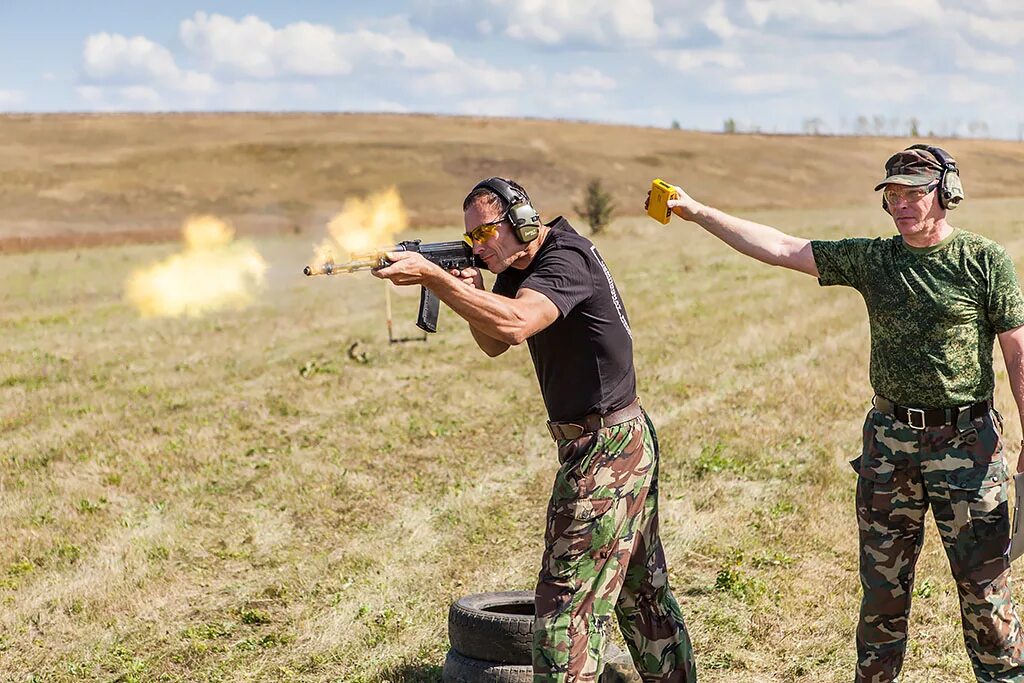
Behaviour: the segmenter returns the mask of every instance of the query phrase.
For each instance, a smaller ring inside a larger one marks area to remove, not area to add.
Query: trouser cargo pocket
[[[946,479],[952,511],[952,534],[961,564],[968,566],[979,560],[1001,556],[1006,552],[1009,540],[1009,518],[1007,496],[1008,471],[1004,461],[1000,459],[989,463],[947,472]]]

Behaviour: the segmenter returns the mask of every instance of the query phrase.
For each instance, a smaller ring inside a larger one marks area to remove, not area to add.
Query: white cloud
[[[1016,61],[1011,56],[977,49],[972,46],[966,41],[959,39],[954,43],[955,66],[968,71],[1000,74],[1013,73],[1016,69]]]
[[[210,15],[198,11],[193,17],[182,22],[180,28],[181,40],[188,50],[213,70],[256,78],[325,77],[345,76],[368,63],[403,67],[407,69],[424,70],[458,67],[461,61],[450,46],[411,29],[402,22],[395,22],[387,32],[359,29],[349,33],[339,32],[327,25],[299,22],[277,28],[255,16],[247,16],[240,20],[217,14]]]
[[[456,106],[457,113],[476,116],[514,116],[523,114],[522,103],[519,99],[511,97],[490,97],[488,98],[471,98],[460,101]]]
[[[726,83],[733,91],[745,95],[771,95],[812,88],[816,83],[814,79],[807,76],[795,73],[777,72],[779,73],[754,73],[737,75],[727,79]]]
[[[816,67],[829,77],[826,81],[834,84],[849,97],[859,101],[882,102],[905,102],[923,93],[926,89],[921,76],[917,71],[898,64],[860,56],[849,53],[826,53],[806,58],[806,68],[811,69]]]
[[[15,90],[8,90],[0,89],[0,107],[10,107],[22,104],[26,100],[23,92]]]
[[[988,42],[1006,46],[1016,46],[1024,41],[1024,19],[1014,19],[1006,17],[992,18],[966,12],[957,12],[950,15],[958,24],[966,27],[967,31]]]
[[[617,85],[616,81],[593,67],[582,67],[573,71],[556,74],[552,77],[552,84],[556,90],[565,93],[573,91],[606,91],[615,89]]]
[[[176,77],[179,71],[173,57],[167,49],[141,36],[130,38],[117,34],[100,33],[89,36],[86,40],[83,53],[84,69],[87,75],[98,80],[124,79],[129,80],[163,80]]]
[[[991,104],[1006,98],[1006,89],[967,77],[958,75],[949,80],[947,98],[954,103],[963,104]]]
[[[591,92],[581,91],[564,94],[551,101],[551,105],[554,110],[565,112],[564,116],[579,119],[596,120],[609,103],[607,94],[602,92]]]
[[[164,102],[162,97],[154,88],[146,86],[129,86],[118,89],[118,93],[125,101],[139,105],[141,107],[149,109],[159,109],[164,108]]]
[[[225,108],[235,110],[273,110],[279,107],[284,94],[284,89],[281,84],[272,82],[250,81],[238,81],[230,84],[225,90],[222,96]]]
[[[849,97],[860,102],[884,103],[901,102],[907,102],[923,94],[928,89],[923,83],[910,81],[908,82],[855,82],[844,87],[841,91]]]
[[[871,81],[899,83],[913,81],[919,77],[917,72],[907,67],[899,65],[898,60],[888,61],[882,61],[849,53],[833,53],[814,55],[806,59],[807,66],[818,65],[825,71],[830,73],[841,79],[856,79],[860,82]]]
[[[374,101],[372,108],[377,111],[392,113],[410,113],[411,111],[407,105],[391,100],[382,99]]]
[[[465,63],[447,43],[440,42],[399,22],[395,22],[387,33],[361,30],[351,35],[351,40],[360,54],[380,65],[389,66],[397,65],[410,70],[436,70],[461,67]]]
[[[837,0],[744,0],[745,10],[758,26],[762,26],[773,20],[788,24],[799,29],[835,35],[873,35],[880,36],[907,29],[935,23],[943,10],[938,0],[859,0],[855,2],[844,2]]]
[[[659,63],[682,72],[694,71],[708,67],[718,67],[726,69],[741,69],[744,65],[744,60],[737,52],[719,49],[708,49],[706,50],[668,50],[656,52],[654,56]]]
[[[1024,42],[1024,2],[1017,0],[413,0],[405,16],[389,16],[387,8],[366,5],[361,18],[337,24],[307,22],[297,13],[278,23],[259,17],[199,12],[182,16],[176,41],[162,45],[146,37],[101,33],[88,37],[82,55],[79,101],[97,108],[238,109],[324,109],[453,112],[506,115],[559,116],[662,125],[681,115],[686,126],[716,127],[723,118],[754,111],[752,124],[767,130],[785,130],[806,117],[820,117],[838,131],[849,130],[846,122],[856,115],[970,120],[995,100],[1003,109],[983,115],[1001,135],[1016,135],[1016,112],[1020,112],[1018,49]],[[647,101],[626,102],[626,85],[649,90],[673,79],[686,86],[665,91],[660,105]],[[13,106],[11,91],[0,92],[0,106]],[[925,103],[926,94],[941,97],[938,111]],[[55,68],[57,82],[67,78]]]
[[[514,91],[523,87],[524,79],[519,72],[461,59],[450,45],[435,40],[398,20],[389,23],[386,32],[362,28],[349,32],[339,32],[329,26],[300,22],[277,28],[253,15],[239,20],[221,15],[198,12],[193,17],[182,22],[180,32],[183,45],[210,68],[227,76],[241,74],[253,79],[336,78],[358,73],[405,71],[410,80],[410,91],[421,94],[456,95],[476,89],[487,92]],[[398,85],[391,76],[392,87]]]
[[[218,14],[209,15],[198,11],[192,18],[182,21],[179,31],[180,37],[186,48],[203,58],[210,67],[239,72],[248,76],[268,78],[284,74],[311,76],[343,75],[351,72],[352,64],[338,35],[329,27],[300,22],[277,29],[255,16],[250,15],[238,20]]]
[[[80,86],[75,89],[78,96],[94,109],[102,111],[158,111],[168,108],[163,98],[154,88],[146,86],[113,86],[109,87],[91,86]]]
[[[208,93],[216,90],[216,84],[209,75],[191,71],[184,71],[179,68],[170,52],[164,47],[141,36],[129,38],[118,34],[99,33],[90,35],[86,40],[83,52],[83,69],[86,75],[95,82],[123,85],[159,86],[184,93]]]
[[[734,37],[739,33],[738,27],[732,23],[727,14],[724,0],[716,0],[708,9],[704,14],[703,21],[706,27],[720,38],[727,39]]]
[[[512,92],[521,90],[525,84],[525,79],[520,72],[499,69],[486,65],[467,64],[461,62],[451,67],[437,70],[424,76],[416,77],[413,82],[414,91],[423,95],[440,95],[451,96],[473,91],[496,92]]]
[[[506,35],[512,38],[549,45],[572,43],[607,45],[632,44],[649,44],[657,38],[658,26],[651,0],[491,0],[491,5],[501,10],[503,16],[495,22],[506,27]]]
[[[976,11],[981,11],[993,15],[1004,17],[1024,17],[1024,6],[1017,0],[946,0],[945,4],[949,6],[953,9],[958,9]]]
[[[180,23],[180,37],[188,58],[202,64],[221,81],[208,74],[181,69],[170,50],[140,35],[132,38],[104,33],[88,37],[83,55],[83,72],[87,79],[78,93],[81,98],[97,107],[108,107],[117,102],[156,107],[160,96],[172,108],[276,109],[297,99],[315,104],[318,94],[313,84],[331,81],[341,84],[351,77],[380,87],[378,92],[363,90],[354,106],[364,106],[376,96],[391,101],[406,94],[412,100],[480,93],[516,92],[525,86],[523,73],[460,57],[450,45],[430,38],[401,19],[393,19],[374,30],[363,27],[342,33],[327,25],[298,22],[278,28],[254,15],[240,19],[200,12]],[[191,97],[181,104],[182,97],[169,97],[173,92]],[[294,93],[299,85],[313,92]],[[134,93],[124,87],[150,88]]]

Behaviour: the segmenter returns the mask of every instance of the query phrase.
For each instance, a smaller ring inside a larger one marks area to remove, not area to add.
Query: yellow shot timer
[[[671,217],[671,213],[667,203],[669,199],[676,199],[678,195],[673,186],[660,179],[654,179],[652,183],[648,205],[648,215],[663,224],[668,224]]]

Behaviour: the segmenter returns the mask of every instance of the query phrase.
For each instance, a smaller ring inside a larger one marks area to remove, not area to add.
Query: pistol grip
[[[439,312],[440,302],[437,296],[425,287],[421,287],[421,294],[418,314],[416,326],[428,333],[435,333],[437,329],[437,323]]]

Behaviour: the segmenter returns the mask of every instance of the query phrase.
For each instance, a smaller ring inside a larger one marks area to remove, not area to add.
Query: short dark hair
[[[498,210],[503,216],[509,208],[505,199],[492,190],[485,187],[481,187],[473,190],[464,200],[463,207],[464,213],[472,204],[481,203]]]
[[[465,199],[463,205],[463,211],[465,211],[473,204],[479,202],[483,202],[490,206],[499,210],[504,217],[509,208],[509,204],[503,197],[493,190],[486,187],[476,187]],[[529,196],[525,189],[520,184],[513,180],[509,179],[503,179],[514,191],[518,193],[529,202]]]

